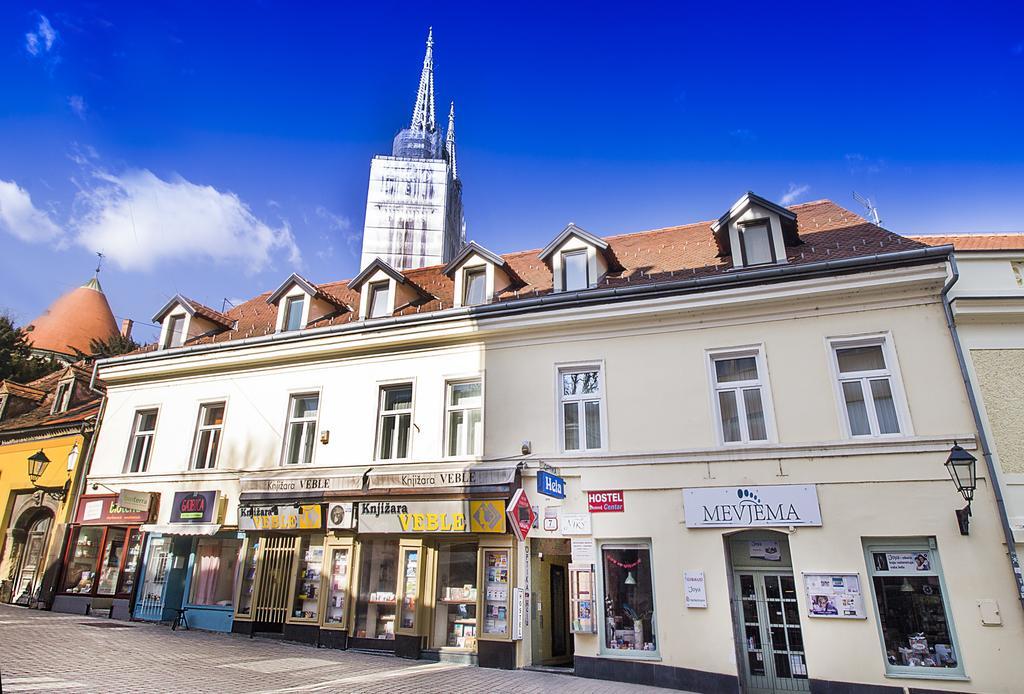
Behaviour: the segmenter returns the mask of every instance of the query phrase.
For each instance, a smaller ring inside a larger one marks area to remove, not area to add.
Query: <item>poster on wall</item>
[[[749,557],[769,561],[781,561],[780,543],[776,540],[751,540],[749,543]]]
[[[873,558],[876,572],[901,572],[932,571],[930,555],[927,550],[913,552],[873,552]]]
[[[807,600],[809,617],[862,619],[866,619],[859,574],[811,573],[804,573],[805,591]]]

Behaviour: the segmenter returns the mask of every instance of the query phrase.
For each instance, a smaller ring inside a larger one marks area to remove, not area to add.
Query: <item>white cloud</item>
[[[0,180],[0,230],[4,230],[22,241],[32,243],[59,240],[63,237],[63,230],[54,223],[46,212],[35,207],[27,190],[19,186],[13,181]]]
[[[55,44],[58,34],[46,16],[40,15],[39,23],[35,31],[26,33],[25,38],[25,48],[29,54],[36,56],[42,53],[49,53]]]
[[[810,190],[810,186],[806,184],[798,185],[794,183],[790,183],[787,192],[783,194],[780,201],[782,205],[791,205]]]
[[[294,266],[301,262],[301,256],[287,221],[275,228],[257,218],[246,204],[234,193],[219,191],[211,186],[195,184],[179,176],[164,181],[147,169],[130,169],[119,175],[97,170],[92,174],[97,183],[81,188],[76,200],[77,215],[72,221],[78,244],[90,250],[99,250],[125,270],[149,270],[161,262],[171,260],[198,260],[239,264],[251,272],[259,271],[278,259]]]
[[[86,102],[82,96],[78,95],[72,95],[68,100],[69,107],[77,116],[83,120],[85,120],[85,115],[87,108]]]
[[[757,139],[757,135],[752,130],[744,128],[740,128],[729,131],[729,133],[732,137],[745,142],[752,142]]]

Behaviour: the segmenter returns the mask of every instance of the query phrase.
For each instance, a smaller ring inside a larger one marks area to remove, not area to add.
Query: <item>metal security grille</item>
[[[794,577],[787,574],[752,572],[737,572],[735,576],[736,590],[734,605],[741,640],[740,650],[743,655],[744,692],[748,694],[774,694],[778,692],[809,692],[809,685]]]
[[[253,618],[255,622],[278,624],[282,624],[287,616],[289,579],[296,545],[298,538],[293,536],[270,536],[262,540],[259,575],[256,584]]]

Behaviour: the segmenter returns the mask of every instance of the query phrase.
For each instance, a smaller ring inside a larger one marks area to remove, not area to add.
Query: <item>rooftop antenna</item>
[[[879,216],[877,208],[871,198],[863,196],[853,190],[853,196],[856,201],[864,207],[866,208],[870,220],[877,226],[883,226]]]
[[[229,305],[233,309],[236,305],[231,302],[228,298],[224,297],[222,301],[222,308],[221,312],[224,313]]]
[[[98,257],[97,265],[94,273],[98,276],[99,272],[100,274],[103,258],[106,256],[101,252],[97,251],[96,254]]]

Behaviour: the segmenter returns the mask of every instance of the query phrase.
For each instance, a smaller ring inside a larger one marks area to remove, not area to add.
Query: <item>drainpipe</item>
[[[942,301],[948,327],[950,331],[962,378],[964,382],[978,435],[978,441],[992,487],[1003,532],[1009,560],[1018,592],[1018,598],[1024,608],[1024,582],[1017,553],[1012,529],[1010,525],[1000,482],[992,455],[984,420],[970,376],[954,317],[948,293],[959,278],[958,268],[954,253],[951,249],[948,258],[951,275],[941,291]]]

